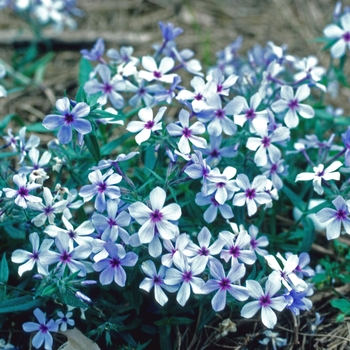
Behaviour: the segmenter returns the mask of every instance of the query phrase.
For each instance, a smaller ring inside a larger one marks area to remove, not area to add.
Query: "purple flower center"
[[[229,251],[230,255],[231,255],[236,258],[239,257],[241,252],[240,253],[240,248],[237,246],[232,246]]]
[[[222,182],[219,182],[215,184],[217,188],[221,188],[225,187],[226,183]]]
[[[162,73],[158,71],[154,71],[153,74],[154,77],[158,79],[162,77]]]
[[[63,318],[61,319],[63,323],[67,323],[68,320],[66,316],[63,316],[65,317],[61,317]]]
[[[223,88],[224,87],[220,84],[221,85],[217,85],[217,90],[218,94],[220,92],[222,92]]]
[[[291,100],[288,104],[288,107],[293,110],[297,108],[299,104],[298,100],[294,99],[295,100]]]
[[[229,279],[228,278],[224,278],[219,282],[220,288],[221,290],[225,290],[229,289],[231,283]]]
[[[256,114],[254,110],[252,109],[248,109],[250,110],[247,110],[245,115],[248,120],[251,120],[255,118]]]
[[[152,120],[148,121],[145,125],[145,128],[148,129],[152,129],[154,125],[154,121]]]
[[[20,187],[18,190],[18,195],[22,197],[24,197],[28,196],[29,192],[27,188],[25,187]]]
[[[277,172],[277,164],[272,164],[271,168],[270,169],[270,173],[272,174]]]
[[[162,280],[160,276],[156,275],[157,276],[154,276],[153,280],[154,284],[161,284],[162,282]]]
[[[271,142],[270,138],[266,136],[261,140],[263,141],[261,141],[263,146],[266,148],[268,148],[270,146]]]
[[[194,98],[194,99],[199,101],[203,99],[203,95],[200,93],[198,93]]]
[[[36,251],[35,251],[30,255],[31,259],[32,259],[36,261],[39,260],[39,253]]]
[[[249,199],[251,200],[255,198],[256,194],[256,192],[254,188],[248,188],[245,192],[245,196]]]
[[[204,256],[208,256],[209,254],[209,250],[205,247],[201,247],[201,248],[198,252],[199,255]]]
[[[163,216],[161,212],[157,209],[151,213],[150,217],[152,222],[155,223],[161,221]]]
[[[60,260],[64,263],[70,262],[71,258],[71,256],[68,252],[64,251],[61,255]]]
[[[101,193],[106,192],[104,191],[108,188],[107,187],[106,183],[102,182],[98,184],[97,189],[98,192]]]
[[[250,245],[254,250],[257,246],[257,241],[254,239],[253,238],[250,242]]]
[[[185,127],[182,132],[183,136],[187,137],[185,138],[190,138],[192,136],[192,132],[189,128]]]
[[[192,272],[190,271],[185,271],[182,276],[183,281],[186,282],[190,282],[192,279]]]
[[[342,35],[342,36],[345,42],[350,42],[350,32],[347,32]]]
[[[211,152],[210,155],[211,157],[215,158],[219,156],[220,155],[218,150],[214,148]]]
[[[72,113],[67,113],[66,115],[65,113],[64,120],[66,124],[69,124],[73,123],[74,119],[74,115],[70,114]]]
[[[103,92],[106,94],[108,94],[112,92],[113,90],[113,86],[108,83],[105,83],[103,86]]]
[[[316,174],[316,175],[320,177],[324,176],[324,170],[320,171]]]
[[[68,235],[71,239],[75,238],[76,234],[74,230],[70,230],[68,231]]]
[[[120,265],[120,260],[116,258],[112,258],[110,261],[110,266],[113,268],[118,268]]]
[[[42,333],[47,333],[48,331],[48,327],[44,324],[40,324],[39,331]]]
[[[143,88],[141,88],[138,90],[138,94],[141,96],[143,96],[146,92],[145,88],[141,87]]]
[[[48,216],[49,215],[54,212],[54,211],[53,207],[49,206],[48,206],[44,208],[44,214]]]
[[[341,221],[346,219],[347,217],[347,212],[342,209],[339,209],[336,213],[335,218],[336,216],[336,220],[340,220]]]
[[[222,119],[225,115],[225,111],[223,109],[219,109],[214,112],[216,113],[214,113],[217,118]]]
[[[115,220],[111,218],[109,218],[107,222],[110,227],[112,226],[116,226],[117,224]]]
[[[260,306],[265,307],[269,306],[271,303],[271,299],[269,295],[265,295],[261,297],[260,296],[259,302]]]

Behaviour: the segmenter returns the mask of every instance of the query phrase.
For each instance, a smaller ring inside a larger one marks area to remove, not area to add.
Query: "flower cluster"
[[[321,141],[329,115],[323,119],[313,101],[315,95],[326,90],[327,72],[313,56],[300,58],[289,55],[286,49],[270,42],[263,48],[253,48],[245,59],[237,54],[241,43],[237,41],[218,53],[218,63],[205,73],[191,50],[178,48],[176,39],[183,29],[161,22],[162,43],[154,46],[155,54],[136,58],[132,46],[106,50],[101,38],[91,50],[81,50],[85,80],[74,100],[64,97],[57,100],[54,111],[45,117],[41,125],[56,133],[57,138],[44,145],[38,136],[27,137],[25,126],[16,133],[8,129],[1,149],[11,149],[16,165],[3,170],[6,176],[0,178],[0,218],[9,236],[20,226],[24,233],[25,245],[11,252],[11,261],[18,265],[18,275],[23,278],[34,275],[38,282],[33,290],[37,301],[49,297],[68,308],[68,312],[58,311],[59,320],[48,322],[39,307],[33,312],[40,323],[27,322],[22,325],[26,332],[37,332],[32,341],[33,347],[51,349],[53,340],[50,332],[63,331],[73,324],[71,307],[80,308],[89,314],[91,299],[80,291],[80,287],[99,282],[100,293],[108,296],[101,306],[111,319],[122,322],[126,317],[106,307],[111,297],[108,289],[122,291],[114,298],[124,309],[133,308],[138,312],[143,299],[156,301],[149,306],[157,316],[160,308],[185,312],[201,303],[208,303],[214,312],[222,312],[229,307],[239,307],[241,317],[251,318],[261,310],[261,322],[271,330],[277,323],[276,311],[288,310],[296,316],[303,310],[311,310],[313,286],[310,280],[315,273],[310,266],[309,245],[279,218],[290,215],[292,206],[299,208],[304,219],[308,214],[308,201],[324,196],[323,206],[312,210],[319,222],[327,224],[326,233],[328,239],[338,238],[343,229],[350,234],[350,207],[348,190],[350,158],[350,128],[341,135],[331,135],[327,141]],[[343,56],[347,44],[348,12],[340,16],[340,27],[334,24],[326,27],[325,36],[337,40],[330,50],[334,57]],[[274,332],[265,332],[264,345],[271,339],[275,347],[285,343]],[[189,74],[190,88],[181,84]],[[316,129],[316,134],[305,135],[302,131]],[[123,290],[133,291],[132,297],[125,297]],[[307,236],[306,220],[300,218]]]

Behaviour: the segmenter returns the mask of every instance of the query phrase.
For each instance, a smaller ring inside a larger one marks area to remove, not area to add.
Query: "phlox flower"
[[[259,231],[257,227],[253,225],[249,225],[248,231],[250,238],[250,249],[261,256],[269,255],[268,254],[268,253],[265,249],[261,249],[265,247],[269,244],[269,242],[266,236],[262,236],[258,238],[257,238]]]
[[[202,154],[207,156],[206,160],[207,164],[211,166],[215,166],[219,164],[222,158],[223,157],[228,158],[232,158],[236,156],[237,154],[237,147],[235,146],[231,146],[221,147],[222,137],[221,135],[218,136],[210,135],[210,142],[207,148],[203,149],[201,149]]]
[[[298,114],[304,118],[308,119],[313,118],[315,113],[312,107],[308,105],[300,103],[302,101],[306,99],[310,94],[310,89],[307,84],[299,86],[294,96],[293,88],[285,85],[281,87],[281,99],[278,100],[272,103],[271,107],[274,112],[279,113],[287,109],[288,110],[284,118],[284,121],[288,128],[295,128],[299,123]]]
[[[164,289],[170,292],[176,292],[179,286],[175,285],[171,286],[165,284],[164,281],[167,269],[164,265],[161,265],[157,273],[156,267],[153,261],[147,260],[142,263],[141,266],[142,271],[148,276],[141,282],[139,288],[144,290],[148,292],[154,287],[154,293],[155,299],[162,307],[168,301],[168,297],[163,290]]]
[[[72,247],[69,242],[70,238],[65,232],[59,231],[55,240],[55,244],[59,252],[49,251],[45,255],[42,259],[43,264],[49,265],[57,263],[57,267],[63,272],[66,265],[72,273],[79,271],[78,276],[84,277],[87,273],[87,269],[85,265],[80,260],[86,259],[91,253],[91,246],[88,244],[83,244],[76,247]]]
[[[94,166],[90,169],[93,170],[97,170],[97,169],[101,170],[109,168],[115,166],[113,167],[117,167],[119,162],[121,162],[126,161],[132,158],[136,155],[140,153],[138,152],[130,152],[126,155],[123,153],[118,155],[115,160],[110,159],[106,160],[104,159],[100,160],[97,166]]]
[[[255,301],[251,301],[244,305],[241,311],[241,316],[245,318],[252,318],[261,308],[261,319],[263,324],[270,329],[274,327],[277,322],[277,317],[273,309],[281,311],[287,306],[287,302],[284,296],[280,296],[274,297],[276,293],[278,293],[281,287],[281,283],[278,279],[268,278],[265,284],[265,290],[264,292],[259,282],[252,280],[246,280],[246,287],[250,297],[257,300]]]
[[[52,336],[50,332],[58,332],[58,326],[57,322],[52,319],[46,322],[46,318],[44,313],[37,307],[33,312],[39,323],[31,322],[27,322],[22,325],[23,330],[26,332],[32,332],[37,331],[32,340],[32,344],[37,350],[44,344],[45,350],[51,350],[53,345],[53,340]]]
[[[200,191],[198,194],[197,192],[195,199],[195,203],[200,206],[202,206],[210,204],[210,205],[205,211],[203,215],[204,220],[208,223],[212,223],[216,219],[218,212],[219,211],[223,218],[228,219],[232,218],[234,215],[231,208],[228,204],[224,203],[225,204],[220,204],[215,198],[215,194],[213,195],[204,196]]]
[[[298,292],[293,289],[284,294],[284,296],[289,304],[285,307],[290,310],[291,310],[292,313],[297,316],[300,314],[300,310],[309,310],[311,309],[313,304],[311,300],[307,298],[306,299],[307,292]]]
[[[72,312],[68,312],[65,314],[64,315],[62,311],[57,311],[57,315],[60,317],[55,322],[59,325],[60,329],[61,332],[65,332],[67,330],[67,326],[73,326],[75,325],[75,321],[72,319],[71,318],[73,314]]]
[[[350,213],[349,209],[349,205],[342,196],[338,195],[332,202],[336,209],[326,208],[321,209],[316,215],[318,220],[322,223],[326,223],[326,234],[328,240],[338,238],[340,234],[342,225],[346,232],[350,235],[350,219],[349,217]]]
[[[107,216],[94,212],[91,219],[93,223],[98,229],[98,231],[102,231],[102,239],[108,239],[115,242],[119,235],[125,244],[128,244],[129,239],[129,235],[126,230],[121,227],[130,225],[131,218],[130,214],[125,211],[120,211],[119,213],[118,206],[121,200],[117,199],[111,199],[107,201]]]
[[[42,257],[45,256],[55,240],[49,239],[44,239],[39,248],[40,242],[39,236],[37,232],[34,232],[29,235],[29,240],[32,246],[32,252],[29,252],[22,249],[18,249],[13,252],[11,257],[11,261],[15,263],[25,263],[20,265],[18,269],[18,273],[20,278],[25,271],[31,271],[36,263],[37,267],[38,274],[47,275],[48,273],[48,269],[46,264],[42,262]]]
[[[254,161],[257,166],[263,166],[267,164],[268,160],[268,155],[272,162],[277,162],[281,157],[281,151],[272,143],[277,143],[285,141],[290,137],[290,132],[288,128],[284,127],[278,127],[273,132],[269,132],[267,123],[265,121],[257,120],[257,119],[252,122],[257,134],[261,137],[249,137],[246,144],[247,148],[253,151],[256,151],[254,155]]]
[[[270,331],[271,330],[267,330],[262,333],[267,337],[262,340],[259,341],[260,344],[264,345],[268,345],[268,344],[271,340],[273,350],[277,350],[277,346],[278,347],[286,346],[287,342],[287,339],[279,337],[279,333]]]
[[[267,110],[257,111],[257,110],[262,100],[262,98],[259,92],[256,92],[250,99],[250,106],[244,97],[238,95],[237,99],[241,100],[243,107],[240,114],[234,114],[234,123],[243,127],[243,126],[247,120],[249,123],[249,128],[250,132],[254,133],[255,129],[252,123],[252,121],[256,119],[260,121],[267,121]]]
[[[168,107],[161,107],[155,117],[153,119],[153,112],[150,107],[147,107],[140,109],[138,115],[141,121],[130,121],[127,126],[127,130],[134,133],[139,132],[136,136],[135,140],[139,145],[143,142],[149,139],[152,131],[154,132],[162,129],[161,120],[167,108]]]
[[[89,115],[90,111],[90,107],[86,103],[82,102],[76,103],[71,110],[71,101],[66,97],[62,98],[57,100],[55,105],[57,110],[60,114],[53,114],[47,115],[44,119],[42,124],[46,129],[50,130],[54,130],[60,128],[57,135],[59,142],[63,144],[66,144],[70,142],[72,138],[72,129],[74,128],[79,134],[84,135],[89,133],[93,130],[89,121],[83,118]]]
[[[22,166],[20,170],[21,173],[23,173],[27,174],[35,170],[42,169],[48,164],[51,158],[51,153],[47,151],[45,151],[39,159],[40,153],[38,149],[37,148],[33,148],[29,150],[28,155],[33,165],[29,166]]]
[[[214,278],[208,280],[203,288],[204,293],[210,293],[214,291],[214,290],[218,290],[211,301],[213,309],[217,312],[221,311],[225,308],[226,304],[226,293],[228,292],[236,299],[240,301],[248,300],[249,295],[247,290],[245,287],[237,285],[240,279],[244,277],[246,270],[245,266],[242,264],[236,264],[232,266],[226,276],[224,269],[221,263],[217,260],[210,260],[209,265],[210,275]]]
[[[310,277],[311,277],[315,275],[315,271],[310,267],[308,266],[310,262],[310,257],[308,253],[304,252],[301,252],[299,256],[299,261],[297,266],[294,271],[294,273],[296,273],[301,279],[303,276]],[[286,258],[293,254],[288,252],[285,254]]]
[[[299,259],[297,255],[291,254],[285,260],[280,253],[277,253],[277,256],[282,263],[284,268],[281,267],[276,258],[272,255],[265,255],[264,257],[270,267],[273,271],[270,276],[280,280],[287,290],[294,289],[298,291],[303,291],[307,289],[307,285],[301,278],[296,275],[295,271],[299,263]]]
[[[228,165],[224,170],[222,174],[226,177],[226,180],[222,180],[221,182],[208,182],[208,189],[207,193],[209,195],[215,192],[215,200],[222,206],[225,202],[233,197],[234,192],[239,191],[239,187],[236,185],[234,180],[230,180],[236,175],[236,169]],[[213,174],[221,175],[218,168],[211,169]]]
[[[30,194],[29,192],[34,191],[42,186],[39,184],[31,183],[27,183],[27,179],[25,174],[15,174],[13,177],[13,182],[17,185],[18,189],[16,190],[9,188],[3,188],[3,192],[4,192],[7,198],[14,198],[15,196],[14,202],[19,206],[26,210],[27,207],[27,202],[36,203],[43,201],[41,198]]]
[[[135,265],[139,257],[134,252],[130,252],[126,253],[122,245],[111,242],[107,242],[105,247],[110,257],[101,260],[93,264],[92,266],[95,271],[100,272],[99,280],[102,285],[106,285],[111,284],[113,280],[118,285],[121,287],[124,287],[126,282],[126,274],[123,266],[131,267]]]
[[[5,140],[6,144],[4,147],[6,147],[11,146],[11,147],[14,152],[17,151],[19,136],[14,136],[11,128],[8,128],[7,131],[7,135],[1,137]]]
[[[113,169],[109,169],[106,173],[102,175],[101,171],[98,169],[88,174],[88,178],[92,184],[83,186],[80,190],[79,194],[84,200],[86,202],[92,199],[96,194],[96,198],[94,206],[99,212],[103,212],[106,208],[106,196],[112,199],[120,198],[120,188],[114,185],[120,182],[122,178],[118,173],[114,173]]]
[[[178,145],[180,152],[186,154],[190,153],[191,149],[189,143],[190,142],[195,146],[199,148],[207,148],[207,143],[205,139],[196,135],[203,134],[206,130],[204,124],[198,121],[191,126],[189,124],[190,115],[188,111],[182,109],[179,114],[179,118],[180,126],[176,123],[172,123],[168,124],[166,128],[170,136],[181,136]]]
[[[266,177],[262,175],[259,175],[254,178],[251,184],[248,178],[245,174],[239,174],[236,178],[236,184],[243,192],[236,193],[233,199],[233,206],[240,206],[247,205],[248,215],[251,216],[255,214],[257,210],[257,206],[271,202],[272,200],[270,195],[264,191],[266,184]]]
[[[174,264],[177,268],[171,268],[166,271],[166,275],[164,281],[165,284],[171,286],[180,285],[177,293],[176,300],[181,306],[185,305],[190,296],[191,290],[196,294],[204,294],[203,288],[206,283],[200,278],[196,276],[202,273],[205,268],[204,257],[201,259],[197,259],[192,262],[192,264],[189,264],[186,258],[182,255],[174,255]]]
[[[332,57],[337,58],[344,56],[346,48],[350,48],[350,13],[348,11],[340,17],[340,26],[334,24],[330,24],[325,27],[323,31],[324,35],[328,38],[336,40],[336,41],[332,46],[330,50]]]
[[[66,200],[67,202],[66,208],[63,211],[63,216],[64,216],[69,220],[72,218],[71,209],[77,209],[81,207],[84,203],[83,201],[79,199],[77,201],[78,192],[76,189],[72,189],[68,191]]]
[[[171,23],[170,22],[166,23],[159,21],[158,23],[161,30],[162,35],[165,42],[172,41],[174,41],[176,37],[183,33],[183,29],[179,27],[173,27],[175,26]]]
[[[132,46],[121,46],[119,51],[113,48],[109,49],[108,50],[106,54],[115,64],[119,64],[132,62],[137,65],[139,61],[138,58],[132,56],[134,49]]]
[[[178,74],[166,74],[173,69],[175,63],[173,59],[169,57],[165,57],[160,61],[159,68],[155,60],[152,56],[143,56],[142,59],[142,65],[146,70],[139,71],[139,77],[148,81],[152,81],[155,80],[167,83],[172,83],[174,78]]]
[[[171,104],[172,100],[176,95],[176,92],[179,88],[181,81],[181,77],[179,76],[175,76],[171,84],[168,88],[166,88],[161,85],[159,85],[159,89],[155,92],[154,96],[154,100],[156,104],[164,101],[168,104]]]
[[[87,95],[92,95],[98,93],[102,94],[97,101],[97,102],[104,106],[107,102],[109,100],[112,105],[115,109],[119,109],[123,108],[124,104],[124,100],[121,94],[118,93],[118,91],[125,91],[125,83],[122,77],[117,74],[113,77],[111,77],[111,70],[107,65],[103,64],[99,64],[95,69],[95,73],[99,74],[101,78],[102,82],[100,82],[96,79],[93,79],[86,82],[84,86],[84,89]]]
[[[229,91],[231,87],[235,84],[238,78],[238,76],[234,74],[230,75],[226,78],[219,68],[214,68],[207,77],[207,80],[211,82],[216,88],[216,93],[220,95],[227,96],[229,95]]]
[[[50,225],[54,225],[55,214],[60,213],[65,209],[68,203],[66,200],[62,200],[55,203],[50,189],[46,187],[43,187],[43,194],[44,202],[33,203],[29,202],[28,205],[29,208],[35,211],[39,211],[42,212],[31,220],[35,226],[40,227],[44,225],[47,219]]]
[[[141,243],[148,243],[152,241],[155,233],[156,228],[163,239],[171,239],[175,237],[178,231],[178,227],[169,221],[177,221],[181,216],[181,207],[175,203],[170,204],[164,207],[166,197],[166,193],[161,187],[157,187],[152,190],[149,197],[150,199],[150,208],[141,202],[136,202],[130,205],[128,209],[131,215],[141,226],[138,233],[139,237]]]
[[[210,135],[219,136],[223,132],[227,135],[233,135],[236,133],[237,127],[235,123],[231,119],[226,116],[230,115],[234,115],[240,113],[243,107],[242,101],[236,97],[225,105],[223,108],[221,99],[219,95],[213,95],[206,99],[209,107],[198,113],[197,117],[200,122],[206,123],[208,122],[207,130]]]
[[[148,107],[152,107],[156,104],[154,96],[160,89],[160,85],[156,84],[146,85],[146,81],[143,79],[138,79],[138,86],[133,85],[128,80],[126,83],[126,90],[133,93],[136,94],[129,99],[129,103],[132,107],[136,108],[137,107],[141,107],[144,103],[144,106]]]
[[[313,167],[314,173],[305,172],[298,174],[295,181],[306,181],[313,180],[313,185],[315,192],[322,196],[324,190],[322,186],[322,180],[326,181],[331,180],[340,180],[340,172],[335,171],[343,165],[340,161],[335,161],[330,165],[324,169],[324,165],[320,163],[317,167]]]
[[[288,165],[285,164],[285,160],[280,157],[279,157],[273,161],[271,160],[269,156],[268,155],[267,162],[262,168],[262,175],[264,175],[269,179],[271,180],[274,187],[278,190],[280,190],[283,186],[283,182],[280,176],[283,176],[287,174],[288,169]]]
[[[225,241],[219,237],[210,245],[212,236],[208,228],[204,226],[197,235],[198,245],[190,240],[186,248],[184,254],[192,259],[196,259],[198,257],[205,257],[206,264],[207,266],[208,262],[215,259],[212,255],[218,255],[221,251],[225,243]]]
[[[184,255],[185,252],[191,241],[188,234],[182,233],[177,236],[172,240],[164,240],[163,242],[164,248],[170,253],[163,254],[161,258],[161,264],[169,268],[173,265],[173,260],[175,255]],[[188,254],[187,254],[182,258],[187,259],[186,258]]]
[[[69,239],[69,245],[70,249],[74,249],[74,245],[79,244],[77,245],[86,244],[91,244],[94,239],[90,236],[95,230],[91,221],[88,220],[83,222],[75,229],[66,217],[62,216],[62,221],[65,227],[65,229],[59,227],[55,225],[50,225],[45,228],[44,232],[51,237],[56,238],[59,232],[66,234]],[[76,242],[76,244],[73,243]]]
[[[225,243],[224,248],[227,248],[221,250],[220,257],[226,262],[231,261],[231,266],[238,264],[240,261],[251,266],[256,260],[255,252],[251,250],[249,245],[250,245],[251,238],[246,230],[241,230],[235,235],[228,231],[220,231],[219,236]]]
[[[345,159],[345,164],[348,168],[350,165],[350,128],[349,126],[346,132],[341,134],[342,140],[344,144],[346,150],[345,151],[344,157]]]
[[[98,38],[96,42],[91,50],[84,49],[80,51],[81,55],[86,59],[92,61],[98,61],[102,63],[104,63],[103,56],[105,50],[105,46],[104,41],[102,38]]]

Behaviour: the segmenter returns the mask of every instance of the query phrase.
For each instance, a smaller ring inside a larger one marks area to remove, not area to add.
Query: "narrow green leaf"
[[[94,159],[97,163],[101,160],[100,149],[96,135],[95,135],[91,133],[84,136],[85,143],[90,153]]]
[[[42,303],[42,301],[38,299],[33,300],[31,296],[31,300],[27,299],[25,299],[29,301],[23,301],[23,299],[19,300],[16,300],[21,298],[16,298],[11,300],[17,302],[12,305],[5,306],[7,305],[4,301],[0,306],[0,314],[9,313],[19,312],[34,309],[32,308],[39,307]]]
[[[0,283],[2,283],[6,284],[8,281],[9,275],[9,271],[8,264],[6,258],[6,253],[4,253],[2,257],[2,259],[0,265]]]
[[[303,225],[304,229],[304,233],[301,247],[301,251],[304,252],[309,252],[314,241],[315,237],[315,228],[313,223],[312,220],[307,217],[302,217],[301,221]]]
[[[305,211],[306,205],[302,199],[295,193],[289,188],[285,185],[281,189],[283,193],[290,199],[294,206],[301,210],[303,212]]]
[[[112,141],[102,146],[100,151],[102,156],[106,156],[111,154],[115,149],[123,143],[130,137],[131,133],[127,132],[119,137],[120,138],[115,139]]]

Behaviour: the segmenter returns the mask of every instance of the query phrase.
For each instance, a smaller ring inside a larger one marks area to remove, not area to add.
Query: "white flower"
[[[329,180],[340,180],[340,173],[334,171],[343,165],[340,161],[335,161],[325,169],[323,164],[319,164],[319,165],[313,168],[314,173],[305,172],[298,174],[295,181],[304,181],[313,180],[313,184],[315,192],[322,196],[324,190],[322,187],[322,180],[328,181]]]

